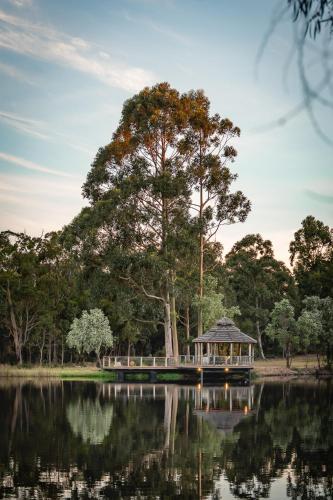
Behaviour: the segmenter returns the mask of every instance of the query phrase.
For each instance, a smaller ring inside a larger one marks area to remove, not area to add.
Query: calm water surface
[[[134,498],[147,499],[198,499],[269,498],[278,500],[287,499],[331,499],[333,470],[333,388],[329,382],[300,382],[256,384],[250,387],[198,387],[167,385],[116,384],[88,382],[13,381],[1,379],[0,384],[0,498],[72,499],[101,498],[124,499]]]

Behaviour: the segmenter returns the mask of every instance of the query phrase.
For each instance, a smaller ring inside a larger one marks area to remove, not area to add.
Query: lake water
[[[331,499],[333,471],[333,387],[329,382],[303,381],[257,384],[245,387],[237,386],[204,387],[168,385],[115,384],[102,382],[20,381],[0,379],[0,498],[72,499],[87,498],[138,499],[235,499]]]

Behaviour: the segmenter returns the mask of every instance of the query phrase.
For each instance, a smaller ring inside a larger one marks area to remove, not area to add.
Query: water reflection
[[[75,435],[82,438],[83,442],[94,445],[101,444],[109,432],[113,415],[113,405],[106,405],[102,406],[100,400],[83,399],[80,397],[75,401],[69,402],[66,409],[66,415],[71,428]]]
[[[250,387],[233,387],[225,384],[224,389],[218,388],[203,388],[195,392],[195,407],[194,414],[208,422],[224,434],[232,433],[241,420],[253,413],[254,397],[254,386]]]
[[[211,387],[166,385],[117,384],[49,381],[0,381],[0,498],[189,498],[229,499],[233,498],[318,499],[332,498],[333,452],[332,424],[333,420],[332,389],[329,383],[314,382],[263,384],[248,387],[234,386]]]

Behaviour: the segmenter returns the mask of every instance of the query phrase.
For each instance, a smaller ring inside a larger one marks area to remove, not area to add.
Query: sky
[[[305,217],[310,214],[330,225],[333,217],[332,174],[333,148],[316,133],[305,111],[281,126],[269,126],[303,100],[296,63],[293,59],[286,74],[286,62],[292,46],[292,27],[288,20],[282,21],[271,35],[259,63],[256,62],[259,49],[270,27],[273,13],[279,2],[264,0],[32,0],[0,0],[0,230],[24,231],[37,236],[49,231],[61,229],[89,202],[81,197],[81,188],[98,148],[108,143],[119,121],[123,102],[145,86],[167,81],[181,92],[202,88],[210,99],[212,112],[231,119],[242,131],[236,144],[238,156],[231,169],[239,175],[234,188],[243,190],[252,203],[252,211],[245,223],[223,227],[218,236],[227,252],[235,242],[250,233],[259,233],[273,242],[276,257],[287,262],[289,242]],[[325,130],[332,130],[332,110],[320,108],[315,111]],[[315,77],[318,70],[315,61],[311,70]]]

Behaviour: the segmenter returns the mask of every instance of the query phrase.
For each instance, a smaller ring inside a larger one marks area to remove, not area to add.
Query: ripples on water
[[[247,387],[204,387],[165,385],[117,384],[86,382],[0,381],[0,498],[73,499],[85,498],[196,499],[268,498],[277,499],[332,499],[333,453],[333,392],[330,382],[316,381],[258,384]]]

